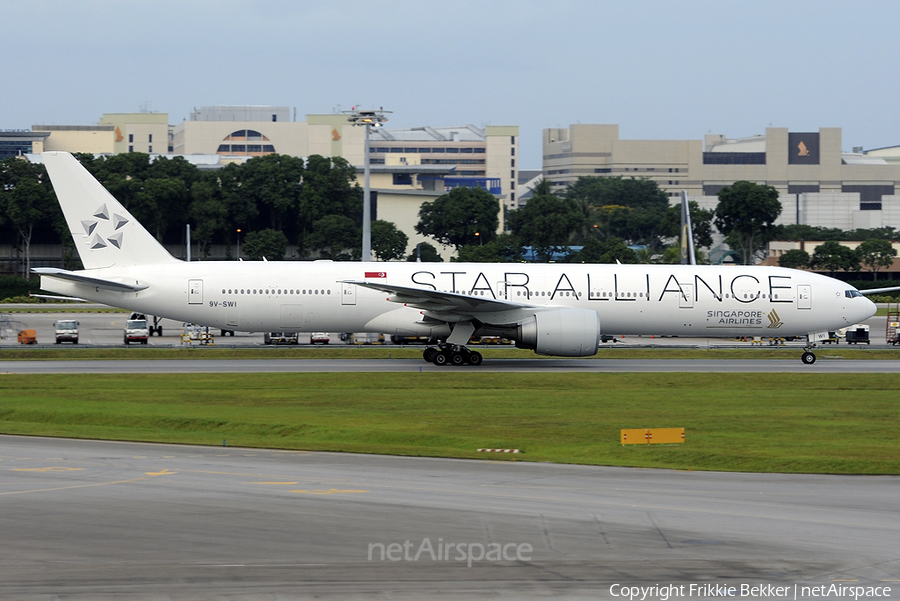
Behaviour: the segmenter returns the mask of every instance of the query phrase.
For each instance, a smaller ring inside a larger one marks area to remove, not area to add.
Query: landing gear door
[[[203,303],[203,281],[200,279],[192,279],[188,281],[188,304],[194,305]]]

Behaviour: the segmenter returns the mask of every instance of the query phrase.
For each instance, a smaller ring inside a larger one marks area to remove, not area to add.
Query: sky
[[[519,125],[521,169],[541,169],[542,129],[578,123],[618,124],[621,139],[702,139],[708,132],[737,138],[765,133],[765,127],[786,127],[795,133],[841,126],[844,151],[858,145],[868,149],[900,144],[897,102],[900,89],[900,2],[889,0],[840,1],[560,0],[372,0],[310,1],[155,0],[151,2],[116,0],[0,0],[5,56],[0,65],[0,129],[29,129],[33,125],[94,125],[106,113],[150,111],[168,113],[170,125],[186,120],[195,107],[218,105],[269,105],[296,108],[297,118],[360,106],[392,110],[387,127]]]

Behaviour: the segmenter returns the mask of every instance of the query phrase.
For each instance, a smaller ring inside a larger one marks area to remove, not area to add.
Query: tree
[[[371,225],[371,245],[374,253],[378,260],[383,261],[398,260],[403,258],[408,244],[408,236],[397,228],[393,223],[382,220],[374,220]]]
[[[791,249],[780,256],[778,260],[779,266],[783,267],[796,269],[809,267],[810,263],[810,254],[804,250],[798,249]]]
[[[713,245],[712,232],[712,221],[715,214],[713,210],[702,209],[696,201],[689,201],[688,205],[690,214],[692,234],[695,248],[709,248]],[[663,228],[667,235],[681,238],[681,204],[670,206],[667,211]]]
[[[566,198],[573,200],[581,209],[587,204],[594,208],[587,218],[594,218],[594,223],[587,225],[605,238],[618,237],[633,244],[646,244],[659,248],[662,244],[661,238],[675,236],[673,231],[666,231],[666,215],[669,208],[668,197],[653,180],[641,178],[606,177],[591,176],[578,178],[566,191]]]
[[[568,198],[563,198],[550,194],[540,194],[532,197],[524,207],[509,213],[508,220],[509,228],[523,246],[531,246],[541,262],[548,262],[554,253],[560,252],[569,245],[575,233],[579,231],[584,221],[583,215],[575,201]]]
[[[732,186],[723,188],[718,194],[719,202],[715,212],[715,226],[725,236],[729,246],[741,253],[744,264],[752,264],[757,253],[764,249],[774,232],[774,222],[780,214],[782,208],[778,198],[778,191],[772,186],[757,184],[747,181],[737,181]]]
[[[434,246],[427,242],[420,242],[410,255],[407,257],[407,261],[412,262],[420,261],[423,262],[443,262],[443,259]]]
[[[867,267],[873,272],[873,278],[877,280],[877,271],[881,268],[886,268],[893,265],[893,259],[897,254],[897,250],[893,246],[889,240],[879,239],[872,238],[863,242],[856,248],[860,262]]]
[[[54,198],[45,169],[42,165],[35,165],[27,161],[15,158],[0,161],[0,210],[13,225],[23,243],[25,258],[25,278],[31,278],[30,248],[35,226],[42,221],[53,216],[59,211],[58,204],[54,202]]]
[[[351,218],[343,215],[327,215],[314,223],[312,232],[307,239],[309,247],[319,252],[322,257],[336,260],[359,259],[361,255],[361,230]]]
[[[199,244],[199,256],[206,256],[208,248],[214,236],[225,231],[227,223],[228,208],[222,197],[221,190],[217,185],[216,180],[212,178],[204,178],[194,183],[191,188],[191,195],[192,199],[190,211],[191,220],[193,224],[192,231],[192,238],[196,239]]]
[[[452,261],[461,262],[496,263],[515,262],[522,261],[522,247],[517,238],[507,233],[503,233],[493,240],[485,244],[472,245],[461,247],[458,252],[458,256]]]
[[[419,212],[420,219],[415,228],[417,233],[430,237],[445,245],[451,245],[458,249],[462,246],[488,242],[493,239],[499,226],[499,201],[485,189],[458,187],[430,202],[423,203]]]
[[[283,232],[271,229],[265,229],[257,232],[251,232],[247,234],[243,246],[243,250],[251,259],[258,260],[265,258],[268,260],[282,260],[285,254],[288,242],[287,238]]]
[[[329,215],[342,215],[353,220],[357,227],[361,227],[363,207],[363,191],[355,182],[355,168],[341,157],[326,157],[311,154],[306,163],[302,184],[299,189],[296,224],[298,229],[298,247],[302,250],[308,247],[307,238],[314,230],[314,223]],[[357,244],[361,247],[361,239]]]
[[[240,184],[239,193],[261,209],[266,219],[265,225],[272,229],[284,230],[288,216],[297,212],[301,182],[304,176],[304,164],[303,159],[279,154],[272,154],[252,158],[240,167]]]
[[[602,242],[595,238],[590,238],[585,244],[581,250],[569,256],[568,261],[574,263],[604,263],[606,264],[619,262],[624,264],[627,263],[638,263],[638,257],[634,250],[628,247],[621,238],[612,238]]]
[[[816,247],[810,262],[812,268],[828,271],[833,275],[837,270],[848,271],[859,271],[859,258],[856,250],[850,248],[842,245],[836,241],[829,241]]]

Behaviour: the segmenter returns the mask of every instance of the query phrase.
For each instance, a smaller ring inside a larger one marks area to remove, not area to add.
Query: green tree
[[[192,237],[199,243],[199,255],[204,257],[208,255],[209,246],[215,236],[225,231],[227,226],[228,210],[227,205],[222,197],[221,190],[217,185],[217,180],[211,177],[201,179],[193,184],[191,188],[191,196],[190,215],[192,224]]]
[[[531,246],[541,262],[548,262],[554,253],[560,252],[569,245],[575,235],[581,228],[584,222],[583,214],[575,200],[560,197],[550,194],[540,194],[532,197],[524,207],[509,213],[508,218],[509,228],[523,246]]]
[[[873,238],[862,242],[856,249],[860,262],[867,267],[873,272],[873,279],[877,279],[877,273],[879,269],[889,267],[893,265],[893,258],[898,254],[889,240]]]
[[[596,238],[589,238],[580,251],[569,255],[568,261],[574,263],[602,263],[606,264],[615,263],[631,264],[638,263],[638,257],[634,250],[628,247],[621,238],[612,238],[602,242]]]
[[[0,210],[12,224],[23,244],[25,257],[24,277],[31,278],[30,249],[35,227],[42,221],[52,222],[53,217],[59,210],[43,165],[36,165],[22,159],[12,158],[0,162]]]
[[[647,244],[659,248],[662,244],[662,238],[671,237],[675,233],[666,231],[666,215],[669,208],[668,197],[653,180],[645,178],[634,178],[590,176],[578,178],[566,191],[566,198],[573,200],[582,210],[586,204],[594,208],[588,218],[594,220],[594,224],[586,224],[605,238],[618,237],[632,244]]]
[[[296,214],[298,206],[301,182],[304,176],[304,164],[301,158],[278,154],[271,154],[252,158],[240,167],[240,184],[239,193],[253,203],[266,219],[266,225],[272,229],[283,231],[288,216]]]
[[[427,242],[420,242],[410,255],[406,258],[408,262],[415,262],[419,260],[422,262],[443,262],[443,259],[434,246]]]
[[[264,258],[268,260],[283,260],[288,243],[287,238],[283,232],[271,229],[264,229],[264,230],[248,233],[242,246],[244,252],[250,259],[259,260]]]
[[[341,157],[325,157],[318,155],[311,155],[306,162],[302,185],[299,190],[297,213],[298,245],[302,251],[307,247],[306,239],[314,230],[314,223],[328,215],[342,215],[352,219],[360,228],[363,209],[363,191],[356,183],[355,168]],[[358,244],[361,247],[361,238]]]
[[[419,221],[415,228],[420,235],[428,236],[445,245],[451,245],[458,249],[462,246],[488,242],[494,238],[499,225],[499,212],[500,208],[498,200],[486,190],[479,188],[458,187],[430,202],[423,203],[419,212]]]
[[[343,215],[327,215],[314,223],[312,232],[307,240],[310,247],[320,253],[322,257],[335,260],[359,260],[361,253],[361,230],[351,218]]]
[[[810,266],[815,269],[829,271],[833,276],[836,271],[859,271],[859,258],[856,250],[850,248],[842,245],[836,241],[827,241],[821,245],[817,246],[810,261]]]
[[[798,249],[791,249],[780,256],[778,260],[779,266],[783,267],[796,269],[809,267],[811,259],[809,253],[804,250]]]
[[[844,232],[838,228],[828,228],[803,224],[789,224],[776,226],[771,239],[785,241],[825,241],[834,240],[838,241],[847,239]]]
[[[695,249],[711,247],[713,243],[712,234],[712,221],[715,214],[713,210],[702,209],[696,201],[688,201],[692,233]],[[681,238],[681,204],[669,206],[666,213],[663,229],[667,236]]]
[[[729,246],[741,253],[744,264],[752,264],[757,254],[764,249],[775,230],[774,222],[780,214],[782,208],[778,198],[778,191],[772,186],[756,184],[748,181],[737,181],[732,186],[723,188],[718,194],[719,202],[715,212],[715,226],[725,236]]]
[[[522,261],[522,247],[517,238],[509,233],[503,233],[490,242],[483,244],[464,246],[459,249],[457,257],[451,260],[458,262],[497,263]]]
[[[397,228],[393,223],[382,220],[374,220],[371,225],[371,242],[372,250],[378,260],[383,261],[398,260],[403,258],[408,244],[408,236]]]

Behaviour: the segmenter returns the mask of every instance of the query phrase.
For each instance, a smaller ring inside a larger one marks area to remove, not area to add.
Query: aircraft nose
[[[858,323],[866,320],[875,315],[877,311],[877,305],[868,298],[862,298],[866,302],[860,307],[860,311],[861,317],[857,321]]]

